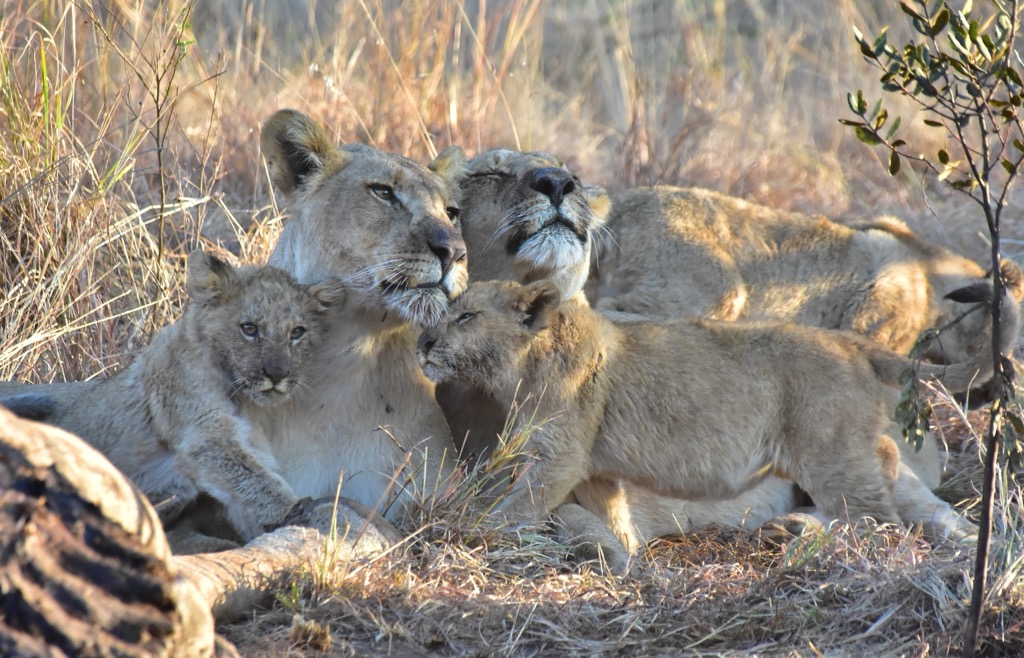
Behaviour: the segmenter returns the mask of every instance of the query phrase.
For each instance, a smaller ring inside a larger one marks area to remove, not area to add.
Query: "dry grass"
[[[697,184],[787,208],[845,216],[894,211],[931,238],[982,259],[981,221],[967,206],[905,168],[896,181],[840,124],[848,89],[878,90],[871,73],[856,54],[850,25],[872,32],[904,23],[894,2],[842,0],[574,1],[566,0],[279,2],[255,0],[191,3],[184,0],[11,0],[0,9],[0,377],[42,381],[91,378],[121,366],[154,330],[176,316],[181,300],[184,254],[201,241],[247,261],[264,259],[274,243],[281,218],[259,161],[257,127],[277,107],[294,106],[324,121],[339,141],[363,141],[421,159],[454,142],[473,152],[496,146],[544,149],[563,155],[587,178],[614,189],[655,182]],[[564,561],[564,549],[542,534],[516,541],[434,518],[406,550],[367,564],[314,569],[274,610],[227,630],[248,654],[299,655],[325,647],[328,654],[646,654],[943,655],[957,650],[965,617],[969,561],[894,528],[861,538],[836,529],[817,542],[781,545],[751,536],[711,532],[654,544],[621,582]],[[1003,548],[993,557],[995,586],[982,630],[990,655],[1024,652],[1020,488],[1006,480],[998,510]],[[958,474],[949,495],[975,501],[978,451],[956,412],[942,417]],[[936,136],[896,102],[915,144],[934,147]],[[1003,228],[1010,252],[1024,253],[1024,225],[1012,217]]]

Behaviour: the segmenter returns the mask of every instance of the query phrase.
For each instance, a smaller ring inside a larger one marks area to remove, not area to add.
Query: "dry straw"
[[[838,124],[847,90],[875,84],[857,57],[850,26],[873,30],[898,22],[895,3],[843,0],[589,1],[553,0],[290,2],[264,1],[12,0],[0,8],[0,377],[46,381],[102,376],[124,364],[155,330],[178,315],[183,298],[183,256],[199,243],[246,261],[262,261],[274,243],[282,218],[259,160],[257,126],[278,107],[295,106],[325,122],[338,142],[362,141],[422,160],[451,143],[473,152],[496,146],[543,149],[566,158],[585,178],[614,188],[653,183],[697,184],[786,208],[849,217],[886,210],[900,215],[931,238],[976,258],[985,254],[978,221],[907,167],[895,181]],[[399,549],[370,563],[310,565],[273,609],[226,630],[247,654],[296,655],[326,649],[328,654],[461,655],[944,655],[958,652],[968,597],[969,555],[923,542],[911,529],[883,528],[867,534],[840,529],[787,542],[741,533],[709,531],[651,545],[623,580],[565,560],[566,549],[543,532],[498,532],[482,523],[464,483],[451,483],[451,508],[425,510],[421,531]],[[1022,507],[1019,481],[1002,472],[992,584],[981,632],[987,655],[1024,654],[1024,586],[1021,579]],[[969,510],[976,499],[977,443],[963,417],[944,404],[941,422],[954,472],[945,494]],[[1019,221],[1003,227],[1006,244],[1024,244]],[[931,136],[906,117],[923,149]]]

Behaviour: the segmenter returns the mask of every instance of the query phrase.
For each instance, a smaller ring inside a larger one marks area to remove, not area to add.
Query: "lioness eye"
[[[457,223],[460,215],[460,210],[455,207],[447,207],[446,211],[449,218],[453,223]]]
[[[392,187],[384,184],[371,184],[369,187],[370,191],[376,196],[382,200],[390,203],[396,201],[396,196]]]
[[[251,322],[243,322],[240,326],[242,332],[246,337],[253,338],[257,337],[259,333],[259,330],[256,324]]]
[[[456,324],[462,324],[471,319],[477,314],[473,312],[465,312],[459,316],[456,320]]]
[[[301,326],[297,326],[292,329],[290,333],[290,338],[292,341],[296,341],[302,338],[306,332],[306,328]]]

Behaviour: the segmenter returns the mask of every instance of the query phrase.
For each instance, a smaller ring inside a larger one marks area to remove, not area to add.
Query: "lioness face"
[[[602,225],[609,207],[608,196],[599,187],[582,185],[579,179],[549,154],[537,152],[529,153],[506,150],[494,150],[479,155],[469,161],[460,189],[464,237],[470,254],[470,273],[474,279],[506,279],[527,282],[548,279],[555,281],[561,289],[563,298],[571,297],[583,287],[589,272],[592,233]]]
[[[263,128],[262,147],[276,185],[289,196],[293,216],[283,232],[270,262],[294,272],[300,282],[316,281],[327,276],[341,277],[350,289],[350,301],[369,311],[391,311],[404,321],[431,325],[441,318],[450,301],[462,294],[467,282],[466,248],[457,224],[459,213],[453,189],[463,163],[460,151],[445,152],[429,169],[412,160],[363,145],[351,145],[335,149],[322,127],[301,113],[285,110],[274,115]]]
[[[241,394],[257,405],[272,405],[284,401],[303,387],[314,364],[309,361],[310,354],[325,333],[326,309],[342,301],[342,287],[336,282],[326,282],[310,286],[300,286],[286,273],[273,267],[252,267],[237,269],[199,251],[190,256],[188,286],[192,302],[189,312],[195,314],[194,323],[200,339],[208,343],[220,360],[230,398]]]
[[[419,363],[427,377],[436,382],[456,381],[491,389],[517,377],[523,359],[537,333],[546,326],[550,314],[560,301],[561,291],[555,283],[546,280],[526,285],[508,281],[488,281],[472,283],[464,296],[451,306],[444,321],[422,333],[417,346]]]

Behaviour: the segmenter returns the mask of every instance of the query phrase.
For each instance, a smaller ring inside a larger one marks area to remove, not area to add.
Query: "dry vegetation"
[[[843,0],[588,1],[552,0],[356,0],[341,3],[255,0],[211,2],[8,0],[0,10],[0,377],[40,381],[89,378],[117,369],[154,330],[175,316],[182,297],[183,255],[200,241],[246,261],[264,259],[282,221],[258,156],[257,126],[277,107],[294,106],[326,122],[339,142],[362,141],[423,160],[451,142],[473,152],[500,145],[558,152],[590,180],[615,188],[658,182],[702,185],[785,208],[828,213],[839,218],[893,211],[926,235],[978,259],[985,253],[980,217],[908,168],[890,180],[874,154],[839,126],[848,89],[878,89],[851,38],[852,24],[869,33],[900,21],[896,2]],[[436,519],[406,547],[367,565],[310,565],[273,610],[225,629],[248,654],[512,655],[645,654],[944,655],[958,651],[969,593],[970,556],[930,547],[911,532],[893,528],[860,537],[841,530],[787,544],[748,535],[711,532],[653,544],[622,581],[565,561],[563,549],[546,536],[496,537],[464,529],[456,519]],[[991,587],[981,644],[989,655],[1024,653],[1023,539],[1020,488],[1003,474]],[[958,413],[945,406],[941,417],[958,477],[949,494],[971,507],[978,466],[977,444]],[[1024,252],[1024,225],[1013,216],[1003,229],[1008,253]],[[909,129],[922,147],[939,137],[912,120]]]

